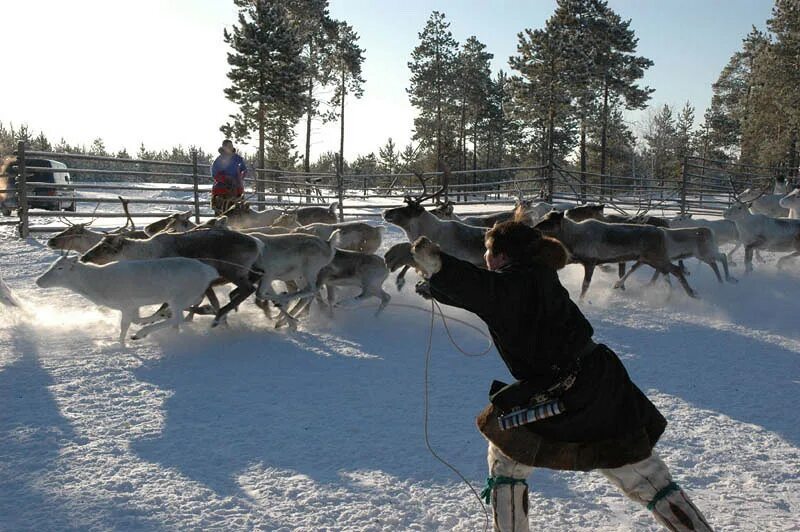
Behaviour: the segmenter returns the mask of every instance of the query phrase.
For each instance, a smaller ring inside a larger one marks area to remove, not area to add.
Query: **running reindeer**
[[[681,268],[671,263],[666,235],[661,228],[646,225],[624,224],[611,224],[592,219],[581,222],[573,222],[562,212],[552,211],[535,227],[545,234],[560,240],[570,253],[572,262],[583,264],[585,272],[580,297],[584,297],[590,284],[596,266],[605,263],[618,263],[628,261],[636,261],[651,266],[659,273],[675,275],[690,298],[697,296],[689,285]],[[622,284],[631,273],[630,270],[619,280]]]
[[[396,280],[398,289],[402,288],[406,271],[413,263],[411,256],[411,243],[421,236],[425,236],[440,246],[441,251],[485,269],[484,255],[485,249],[484,241],[487,228],[471,226],[454,220],[442,220],[424,208],[421,204],[427,200],[439,198],[447,187],[443,186],[436,192],[428,193],[425,177],[415,171],[416,176],[422,184],[422,193],[416,197],[405,196],[406,205],[384,211],[383,216],[386,221],[403,229],[409,241],[392,246],[385,255],[387,265],[391,271],[403,267]],[[445,170],[445,176],[449,171]]]

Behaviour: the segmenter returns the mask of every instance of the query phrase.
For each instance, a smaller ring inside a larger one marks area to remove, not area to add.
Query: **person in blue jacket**
[[[247,168],[244,160],[236,151],[231,140],[225,139],[219,149],[220,154],[213,163],[211,169],[211,174],[213,178],[212,197],[211,204],[216,216],[229,209],[236,202],[242,199],[244,191],[244,182],[247,172]]]

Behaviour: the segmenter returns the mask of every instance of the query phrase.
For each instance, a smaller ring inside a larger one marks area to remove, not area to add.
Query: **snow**
[[[43,246],[44,234],[21,242],[7,230],[0,242],[0,275],[24,304],[24,310],[0,306],[0,530],[482,530],[485,514],[467,487],[426,451],[423,438],[423,366],[429,321],[428,306],[408,288],[400,294],[391,285],[392,303],[381,317],[372,318],[378,301],[339,310],[333,320],[316,314],[294,334],[274,330],[250,304],[229,317],[230,328],[209,330],[209,318],[199,317],[178,334],[166,329],[124,349],[115,344],[118,316],[66,291],[37,289],[33,281],[58,255]],[[718,285],[708,266],[689,260],[690,282],[703,299],[693,300],[660,282],[650,290],[644,286],[650,272],[637,272],[625,292],[613,291],[614,272],[597,272],[582,309],[596,329],[595,338],[616,350],[634,380],[664,413],[670,423],[657,449],[712,524],[719,530],[797,530],[800,508],[800,417],[797,412],[800,380],[800,331],[797,327],[800,270],[777,272],[773,254],[766,253],[767,262],[745,277],[741,263],[733,271],[741,283]],[[437,321],[430,370],[430,430],[433,447],[480,489],[486,476],[485,443],[473,424],[492,380],[510,377],[494,351],[481,358],[466,358],[453,347]],[[531,529],[575,531],[658,530],[648,512],[626,499],[599,474],[536,470],[531,479]],[[457,342],[467,351],[483,351],[487,339],[470,328],[451,322]],[[564,285],[577,298],[583,269],[570,265],[561,274]],[[476,318],[446,306],[446,313],[484,328]],[[400,231],[388,229],[386,246],[402,239]]]

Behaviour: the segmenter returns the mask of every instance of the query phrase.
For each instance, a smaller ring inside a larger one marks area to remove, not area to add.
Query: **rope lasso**
[[[471,354],[463,350],[454,340],[448,328],[444,313],[438,303],[433,299],[431,299],[430,315],[431,317],[427,345],[425,353],[424,376],[424,439],[426,447],[433,457],[452,471],[465,483],[478,501],[484,513],[485,520],[484,527],[484,532],[488,531],[490,518],[489,513],[480,495],[474,487],[469,481],[458,469],[443,458],[434,450],[430,442],[429,435],[429,370],[436,313],[435,310],[438,310],[450,340],[459,351],[466,356],[481,356],[487,354],[494,344],[490,342],[488,347],[483,353]]]

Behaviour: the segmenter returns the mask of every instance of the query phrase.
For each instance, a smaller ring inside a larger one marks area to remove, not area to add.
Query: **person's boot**
[[[487,480],[487,485],[481,494],[487,503],[491,503],[493,514],[494,528],[495,532],[528,532],[528,488],[526,479],[534,469],[514,461],[501,453],[497,448],[490,444],[488,454],[488,461],[490,476]]]
[[[525,479],[516,479],[509,477],[488,477],[487,485],[483,493],[491,501],[495,532],[528,532],[528,491]]]
[[[680,532],[694,531],[705,532],[712,532],[713,530],[701,513],[682,489],[676,483],[670,483],[669,485],[657,493],[655,498],[646,506],[652,511],[654,516],[658,522],[671,531]]]

